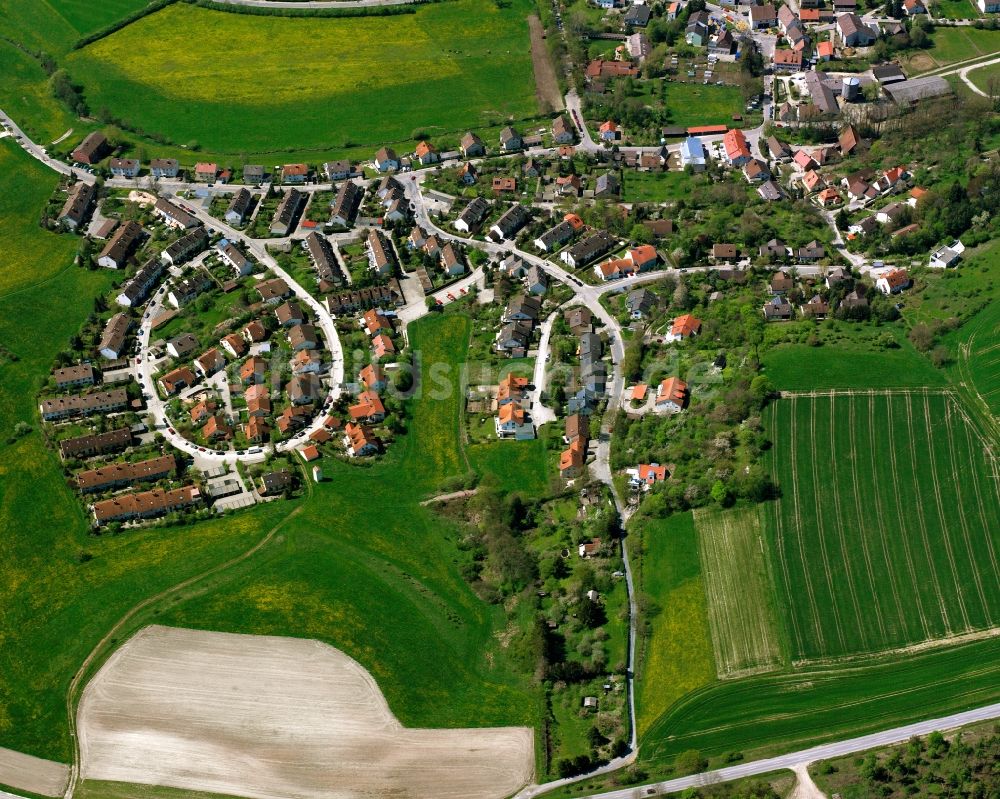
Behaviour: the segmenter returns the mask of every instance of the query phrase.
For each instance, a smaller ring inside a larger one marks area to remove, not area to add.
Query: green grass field
[[[994,702],[1000,694],[1000,639],[995,638],[948,648],[914,653],[903,659],[879,660],[849,666],[764,675],[740,680],[714,683],[690,694],[677,703],[648,730],[640,742],[640,764],[655,774],[671,768],[678,753],[694,748],[712,759],[728,752],[742,752],[746,758],[803,748],[822,742],[859,735]]]
[[[782,390],[847,389],[937,386],[945,384],[945,376],[937,370],[907,342],[903,341],[900,349],[880,351],[860,349],[850,344],[810,347],[804,344],[785,344],[769,350],[763,357],[765,372],[777,388]]]
[[[685,195],[691,190],[692,178],[682,172],[639,172],[631,170],[625,170],[622,175],[622,202],[652,202],[659,203],[679,199]]]
[[[635,563],[642,605],[651,628],[648,639],[640,641],[640,664],[637,675],[636,691],[638,730],[643,735],[671,705],[686,694],[714,680],[715,674],[704,583],[698,548],[698,539],[691,513],[647,522],[641,533],[642,553]]]
[[[1000,84],[1000,64],[992,64],[969,72],[968,75],[974,84],[983,91],[989,94],[992,86],[992,91],[996,93]]]
[[[1000,51],[1000,31],[993,31],[968,27],[943,27],[937,29],[933,36],[933,47],[927,52],[941,65],[952,63]]]
[[[935,4],[935,16],[939,15],[948,19],[974,19],[980,16],[980,12],[970,0],[936,0]]]
[[[775,605],[775,585],[758,507],[747,508],[724,511],[698,509],[694,514],[704,575],[715,660],[719,677],[725,678],[772,670],[785,664],[783,636]]]
[[[1000,504],[995,463],[960,405],[951,395],[937,392],[903,392],[790,398],[772,404],[768,424],[773,445],[771,463],[783,497],[768,510],[768,526],[775,542],[778,578],[795,660],[824,659],[878,652],[961,635],[995,626],[1000,605],[1000,587],[996,579]]]
[[[412,15],[321,19],[250,16],[202,9],[181,3],[151,15],[65,58],[72,77],[83,84],[92,109],[106,108],[135,127],[165,135],[178,144],[196,142],[207,150],[235,155],[337,147],[411,141],[416,130],[431,136],[538,114],[526,21],[528,0],[516,0],[502,9],[484,0],[461,0],[425,6]],[[213,40],[235,43],[225,51],[199,45],[195,32],[211,29]]]
[[[739,87],[729,86],[704,85],[699,83],[670,82],[667,86],[667,106],[671,112],[670,124],[684,127],[698,125],[725,124],[732,121],[732,115],[741,113],[744,107]]]

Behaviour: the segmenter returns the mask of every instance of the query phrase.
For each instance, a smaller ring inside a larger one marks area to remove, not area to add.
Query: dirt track
[[[559,87],[558,79],[545,40],[544,28],[536,14],[528,17],[530,34],[532,59],[536,85],[536,96],[543,109],[546,105],[554,111],[561,111],[565,107]]]
[[[82,778],[153,784],[270,799],[352,799],[382,797],[435,797],[441,799],[499,799],[512,793],[532,779],[534,762],[533,733],[528,727],[439,730],[406,729],[394,718],[370,673],[340,651],[319,642],[299,639],[214,633],[154,626],[144,629],[115,653],[84,691],[78,714]]]
[[[65,788],[69,773],[69,767],[63,764],[38,758],[0,747],[0,783],[30,792],[48,796],[60,796]]]

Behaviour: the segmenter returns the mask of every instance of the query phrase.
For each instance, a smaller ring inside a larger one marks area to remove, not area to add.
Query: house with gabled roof
[[[654,406],[658,411],[670,413],[680,412],[686,406],[689,396],[688,385],[675,376],[663,379],[658,388]]]
[[[481,138],[473,132],[467,131],[463,136],[460,142],[460,150],[465,158],[471,158],[485,155],[485,147]]]
[[[899,293],[913,284],[909,277],[908,272],[904,269],[891,269],[876,279],[876,288],[886,296]]]
[[[384,173],[398,170],[401,165],[400,161],[394,150],[388,147],[382,147],[376,153],[373,160],[372,165],[375,170],[380,173]]]
[[[523,149],[523,138],[511,126],[507,126],[502,129],[499,137],[499,141],[501,149],[506,152],[514,152]]]
[[[675,318],[672,323],[669,331],[665,337],[666,341],[681,341],[698,335],[702,326],[701,320],[689,314],[684,314]]]

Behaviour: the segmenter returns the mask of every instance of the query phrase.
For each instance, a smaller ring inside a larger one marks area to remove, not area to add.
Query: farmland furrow
[[[975,467],[971,470],[972,476],[971,480],[978,510],[985,529],[988,533],[985,538],[993,575],[1000,575],[997,559],[993,544],[992,536],[988,532],[997,528],[991,527],[991,515],[987,511],[983,498],[980,485],[978,471]],[[975,452],[970,424],[964,424],[966,440],[969,446],[969,453]],[[995,493],[992,498],[996,499]]]
[[[803,644],[797,614],[793,612],[791,604],[792,591],[790,573],[785,556],[784,541],[784,529],[779,502],[770,502],[767,511],[770,518],[773,513],[775,536],[775,547],[784,585],[786,602],[785,608],[797,650],[801,651]],[[772,442],[772,449],[776,452],[780,451],[776,408],[778,403],[772,403],[770,411],[770,435]]]
[[[953,634],[947,607],[941,589],[941,584],[937,574],[934,555],[930,542],[924,516],[923,507],[921,501],[915,501],[911,504],[915,507],[920,533],[931,575],[931,583],[937,595],[944,631],[947,636]],[[910,444],[910,461],[912,465],[918,463],[913,445],[914,435],[910,397],[906,395],[906,413],[907,439]],[[919,498],[922,493],[922,488],[918,479],[918,472],[914,467],[911,471],[913,498]],[[900,519],[906,518],[904,514]]]
[[[823,569],[829,593],[830,606],[833,612],[833,617],[837,636],[842,653],[847,649],[836,591],[834,585],[831,561],[828,553],[821,501],[821,484],[818,474],[818,458],[815,450],[816,438],[816,428],[817,404],[814,399],[810,404],[810,439],[811,445],[809,455],[812,476],[813,502],[818,537],[822,553]],[[845,561],[845,571],[849,570]]]
[[[796,400],[793,396],[791,400],[791,421],[790,426],[791,434],[790,447],[788,451],[792,472],[793,508],[793,516],[800,560],[813,620],[818,648],[825,649],[825,643],[818,606],[812,584],[802,531],[802,526],[799,512],[800,492],[798,476],[797,424],[796,405]],[[805,656],[804,650],[800,650],[800,655]]]
[[[876,398],[871,393],[868,398],[868,439],[872,470],[871,483],[875,487],[873,504],[888,581],[891,587],[900,631],[906,631],[905,617],[902,602],[899,592],[892,557],[890,550],[885,516],[879,488],[880,481],[875,469],[876,464],[875,453],[878,451],[875,444],[875,433],[877,421],[875,410]],[[902,535],[904,557],[912,585],[918,585],[907,536]],[[917,612],[925,636],[929,636],[930,632],[919,592],[914,592]],[[889,447],[889,452],[893,485],[897,484],[895,453],[894,447]],[[893,492],[897,507],[898,518],[903,519],[898,492]],[[863,511],[859,501],[857,507],[859,525],[863,518]],[[854,443],[854,429],[853,424],[851,430],[853,449]]]
[[[838,525],[838,532],[846,567],[851,594],[864,647],[869,648],[868,632],[862,618],[849,558],[850,549],[847,543],[845,532],[846,524],[843,514],[839,488],[840,484],[837,468],[839,460],[835,433],[837,429],[835,409],[835,397],[830,398],[830,447],[832,475],[832,488]],[[885,641],[886,634],[878,592],[876,588],[866,532],[863,526],[859,526],[858,531],[861,540],[862,550],[869,582],[870,596],[874,599],[876,620],[880,633],[880,641]],[[857,476],[857,453],[855,445],[855,406],[858,399],[852,396],[848,402],[849,454],[848,452],[853,490],[856,504],[859,491]]]
[[[957,510],[962,536],[976,589],[988,627],[993,625],[991,609],[984,590],[978,565],[971,541],[972,535],[965,512],[965,498],[962,494],[962,487],[963,481],[960,476],[959,465],[956,459],[954,440],[954,432],[952,422],[952,403],[949,399],[945,405],[945,424],[947,432],[947,447],[951,473],[954,479]]]
[[[965,630],[971,629],[968,611],[962,591],[963,582],[959,574],[946,519],[940,485],[937,478],[938,474],[937,463],[934,445],[934,432],[931,425],[931,416],[928,397],[925,393],[923,399],[924,419],[927,435],[927,444],[928,458],[931,469],[933,493],[943,541],[952,576],[954,588]],[[909,412],[911,400],[908,396],[907,403]]]

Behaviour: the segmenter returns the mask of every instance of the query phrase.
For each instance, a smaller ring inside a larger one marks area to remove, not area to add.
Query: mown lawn
[[[509,117],[517,119],[538,114],[525,17],[531,3],[516,0],[503,9],[485,0],[460,0],[423,7],[415,13],[384,17],[330,18],[262,17],[207,10],[180,3],[151,15],[65,58],[73,78],[83,84],[92,108],[106,108],[133,127],[165,135],[177,144],[196,143],[208,150],[238,154],[398,142],[407,148],[416,133],[437,134],[498,123]],[[196,45],[192,33],[210,29],[214,40],[236,43],[230,52]]]
[[[671,113],[669,124],[686,127],[690,126],[731,123],[733,114],[743,113],[743,102],[740,89],[734,86],[719,86],[712,84],[669,82],[666,88],[666,104]]]
[[[995,533],[1000,527],[1000,495],[993,464],[980,437],[953,396],[937,393],[912,392],[904,394],[793,398],[772,403],[768,420],[769,437],[773,442],[771,466],[781,490],[781,498],[768,509],[768,528],[776,550],[776,577],[791,637],[793,661],[863,655],[990,628],[1000,619],[1000,586],[995,579],[999,546]]]
[[[981,15],[971,0],[936,0],[935,5],[935,16],[939,15],[949,19],[973,19]]]
[[[937,29],[933,35],[933,47],[927,52],[941,65],[973,58],[1000,50],[1000,31],[981,30],[969,27],[942,27]]]
[[[634,558],[633,568],[638,572],[640,597],[644,609],[644,621],[648,620],[648,637],[640,639],[641,659],[637,675],[637,702],[638,730],[641,737],[671,705],[689,692],[715,680],[716,673],[712,650],[703,574],[700,561],[697,535],[691,513],[645,522],[641,534],[641,555]]]
[[[481,475],[487,484],[494,485],[505,493],[517,492],[526,497],[542,497],[546,492],[552,478],[558,476],[558,471],[554,458],[550,456],[545,439],[524,442],[508,441],[491,441],[487,443],[473,445],[468,448],[469,459],[475,471]],[[493,425],[492,419],[488,424]]]
[[[992,82],[993,92],[997,93],[997,88],[1000,84],[1000,64],[995,63],[969,72],[967,77],[978,87],[989,95]]]
[[[639,172],[631,170],[625,170],[622,176],[622,201],[631,203],[642,202],[664,202],[681,198],[690,191],[692,184],[692,178],[683,172]]]

